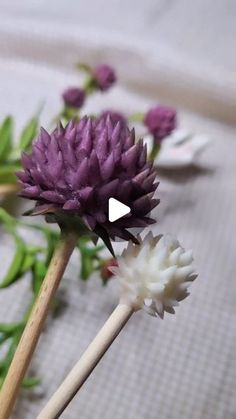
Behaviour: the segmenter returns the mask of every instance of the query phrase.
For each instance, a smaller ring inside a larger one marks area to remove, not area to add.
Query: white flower
[[[182,248],[177,240],[171,239],[167,239],[162,236],[154,237],[150,232],[142,241],[139,236],[140,245],[129,243],[127,248],[118,259],[118,267],[109,268],[119,280],[121,288],[121,302],[133,305],[136,310],[143,308],[150,314],[154,316],[159,315],[162,319],[165,311],[175,314],[175,307],[178,303],[189,295],[188,288],[191,283],[196,277],[192,265],[192,251],[186,251]]]

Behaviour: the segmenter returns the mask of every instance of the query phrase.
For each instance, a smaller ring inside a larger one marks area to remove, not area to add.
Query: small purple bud
[[[75,108],[80,108],[83,106],[85,99],[85,92],[83,89],[75,87],[70,87],[72,88],[69,88],[64,91],[62,96],[64,101],[65,105]]]
[[[109,89],[116,81],[116,75],[113,68],[108,65],[104,64],[96,67],[93,72],[94,79],[96,83],[98,88],[102,91],[105,91]]]
[[[166,136],[170,135],[172,131],[176,128],[177,123],[176,110],[171,107],[159,105],[150,109],[146,114],[144,119],[144,123],[157,142],[161,142]]]

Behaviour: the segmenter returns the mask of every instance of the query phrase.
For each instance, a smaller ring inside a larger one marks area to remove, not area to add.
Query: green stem
[[[154,139],[153,138],[153,143],[151,152],[149,156],[149,160],[150,160],[154,161],[156,158],[159,152],[161,147],[160,143],[159,143]]]
[[[137,113],[134,113],[130,115],[129,114],[128,120],[131,122],[138,122],[142,123],[144,122],[144,118],[145,114],[140,112],[135,112]]]

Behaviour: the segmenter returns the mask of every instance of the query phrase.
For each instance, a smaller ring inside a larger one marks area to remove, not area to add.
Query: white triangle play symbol
[[[113,222],[121,218],[131,212],[130,207],[129,207],[121,202],[114,198],[109,198],[108,213],[109,221],[112,222]]]

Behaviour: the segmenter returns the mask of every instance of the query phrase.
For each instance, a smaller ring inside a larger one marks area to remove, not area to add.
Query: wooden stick
[[[134,312],[133,308],[129,305],[119,304],[104,325],[95,338],[88,347],[77,363],[73,368],[41,412],[36,419],[58,419],[65,409],[84,383],[112,343]]]
[[[19,187],[18,186],[17,184],[3,184],[1,185],[0,186],[0,195],[4,195],[11,194],[17,192]]]
[[[36,301],[16,351],[0,393],[0,419],[8,419],[10,416],[19,390],[24,376],[28,367],[37,343],[52,300],[58,287],[70,257],[76,244],[78,237],[74,234],[71,233],[63,234],[63,232],[56,248],[43,283],[38,297]]]

